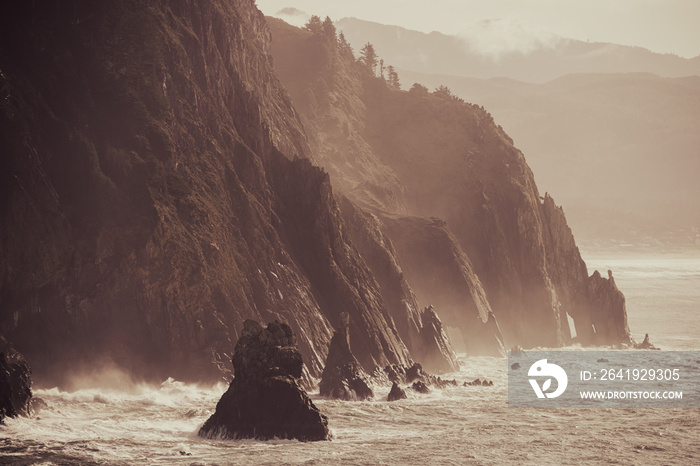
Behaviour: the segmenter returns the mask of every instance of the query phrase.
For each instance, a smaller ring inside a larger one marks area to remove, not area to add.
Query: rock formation
[[[408,398],[405,392],[396,382],[393,382],[389,393],[386,399],[390,402]]]
[[[2,336],[0,336],[0,425],[6,417],[14,417],[29,414],[30,407],[30,403],[32,399],[31,384],[31,369],[22,355],[16,352]]]
[[[350,348],[349,321],[349,315],[344,315],[338,328],[332,338],[325,367],[319,385],[320,395],[345,400],[364,400],[373,398],[374,394],[369,385],[369,378],[353,354]]]
[[[570,343],[573,332],[569,325],[569,317],[574,321],[577,338],[583,344],[610,344],[630,342],[623,305],[613,282],[589,276],[562,211],[547,194],[541,199],[532,172],[511,139],[484,108],[466,103],[444,89],[433,92],[416,85],[407,92],[393,89],[380,77],[375,77],[332,39],[271,19],[272,49],[278,73],[302,115],[305,126],[316,135],[309,140],[319,162],[328,169],[333,184],[351,201],[381,219],[382,229],[396,246],[398,264],[422,306],[434,303],[443,323],[460,329],[470,353],[502,353],[503,345],[556,346]],[[308,79],[306,73],[309,62],[314,64],[314,79]],[[476,341],[488,332],[487,344]],[[439,241],[425,241],[428,236]]]
[[[661,349],[651,343],[649,338],[649,334],[647,333],[644,338],[643,342],[641,343],[635,343],[634,346],[635,349],[642,349],[657,350]]]
[[[492,311],[480,281],[473,271],[471,263],[456,239],[449,230],[445,222],[435,218],[429,218],[389,215],[381,215],[381,225],[396,247],[397,257],[401,263],[405,279],[415,287],[417,298],[424,303],[433,303],[445,322],[459,329],[463,339],[465,352],[472,355],[502,355],[502,337],[496,325],[485,325]]]
[[[234,379],[218,403],[215,412],[205,423],[199,431],[200,436],[211,438],[256,438],[261,439],[284,438],[312,441],[329,439],[328,420],[316,407],[299,384],[303,364],[302,357],[297,348],[296,339],[290,327],[286,324],[275,321],[264,328],[254,321],[246,320],[233,357]]]
[[[253,1],[87,2],[68,0],[47,9],[42,2],[24,3],[0,18],[0,43],[14,45],[0,47],[0,187],[0,294],[3,308],[0,329],[31,362],[36,378],[61,384],[67,367],[86,369],[106,356],[139,376],[152,379],[217,380],[227,365],[244,320],[284,320],[299,336],[299,347],[311,376],[320,377],[333,329],[344,311],[352,316],[351,334],[359,361],[368,370],[389,364],[409,364],[411,357],[388,314],[378,285],[348,238],[326,174],[308,159],[312,155],[299,118],[273,70],[268,26]]]
[[[414,359],[420,362],[431,372],[453,372],[459,369],[456,355],[444,330],[442,322],[431,306],[421,311],[416,297],[404,276],[404,272],[398,262],[398,256],[393,243],[382,230],[384,222],[374,215],[360,208],[344,196],[339,195],[339,204],[351,238],[361,255],[376,277],[386,303],[388,311],[395,323],[400,336],[407,345]]]
[[[424,382],[420,381],[415,381],[411,386],[412,389],[420,393],[425,394],[429,393],[431,391],[430,390]]]

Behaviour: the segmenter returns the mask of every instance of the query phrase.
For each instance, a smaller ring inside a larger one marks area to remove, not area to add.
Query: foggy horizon
[[[495,20],[522,24],[527,28],[541,31],[546,34],[587,42],[599,42],[645,48],[656,53],[671,54],[690,59],[700,56],[700,30],[697,26],[700,15],[700,3],[689,0],[652,0],[641,3],[627,0],[610,1],[600,0],[586,2],[541,0],[524,3],[516,0],[500,0],[493,2],[486,2],[442,0],[432,2],[430,14],[426,14],[423,3],[393,1],[377,3],[365,0],[357,2],[326,2],[318,0],[257,0],[256,4],[266,15],[279,17],[297,26],[303,25],[310,15],[329,16],[334,22],[348,17],[429,33],[433,31],[458,36],[470,33],[476,25],[484,21]],[[283,9],[298,10],[292,14],[280,14]]]

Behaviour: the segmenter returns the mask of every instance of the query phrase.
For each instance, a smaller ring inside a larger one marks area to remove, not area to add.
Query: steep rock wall
[[[445,89],[432,92],[415,85],[408,92],[389,89],[389,85],[353,59],[334,38],[296,29],[272,19],[273,55],[282,81],[289,89],[307,127],[319,133],[310,143],[325,156],[318,162],[332,168],[332,180],[350,199],[373,212],[442,219],[470,266],[498,323],[503,339],[507,345],[540,346],[559,346],[572,341],[567,314],[575,320],[582,344],[628,343],[629,336],[617,288],[592,285],[600,281],[589,277],[564,217],[540,196],[532,173],[519,149],[483,108],[463,102]],[[316,59],[316,79],[310,83],[299,78],[306,62]],[[315,54],[308,42],[326,40],[324,54]],[[421,277],[407,282],[416,290],[428,290]],[[402,194],[398,204],[390,202],[398,196],[372,197],[377,192]],[[378,166],[385,175],[382,179],[364,174]],[[476,289],[473,278],[466,290],[452,290],[466,296]],[[434,302],[444,298],[434,292],[419,293]],[[466,320],[474,312],[466,307],[461,317]],[[445,267],[460,270],[458,262]],[[488,320],[481,313],[481,324]],[[458,280],[450,275],[446,282]],[[444,305],[436,308],[442,314]]]
[[[197,2],[185,0],[154,2],[124,0],[112,2],[32,2],[13,5],[0,20],[0,143],[4,151],[0,168],[0,329],[30,361],[39,382],[65,383],[71,375],[92,365],[114,363],[147,378],[213,379],[226,369],[244,319],[287,321],[299,338],[299,348],[311,374],[319,377],[338,312],[331,304],[339,300],[361,325],[353,329],[354,344],[364,349],[363,364],[408,363],[410,359],[387,314],[372,275],[347,241],[326,174],[303,159],[311,154],[299,120],[273,70],[268,26],[252,0]],[[302,232],[321,240],[313,242],[300,241]],[[324,263],[309,265],[306,257],[324,258]]]

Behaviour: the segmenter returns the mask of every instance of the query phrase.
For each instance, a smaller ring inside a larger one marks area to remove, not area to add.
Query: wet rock
[[[429,393],[430,391],[426,384],[421,381],[417,381],[412,384],[412,389],[420,393],[425,394]]]
[[[492,381],[485,379],[482,380],[478,378],[471,382],[464,382],[463,386],[465,387],[470,386],[494,386],[494,385],[493,381]]]
[[[299,382],[304,365],[293,332],[287,324],[276,321],[265,328],[255,321],[246,320],[233,357],[235,376],[227,391],[218,402],[215,413],[207,420],[199,432],[200,436],[210,438],[256,438],[261,439],[284,438],[306,441],[329,440],[328,420],[311,401]]]
[[[458,384],[456,380],[456,379],[449,380],[438,377],[431,376],[429,380],[430,384],[436,387],[441,389],[445,388],[449,386],[457,386]]]
[[[422,367],[421,363],[415,363],[414,365],[407,369],[405,376],[406,383],[410,383],[416,380],[425,382],[430,380],[430,375],[425,372]]]
[[[406,367],[399,365],[389,365],[384,368],[384,372],[388,378],[389,381],[396,383],[405,383],[406,379]]]
[[[349,316],[345,313],[341,318],[341,323],[331,341],[326,363],[319,386],[321,395],[344,400],[365,400],[375,397],[369,385],[369,378],[351,351],[349,339]]]
[[[647,333],[644,338],[643,342],[639,344],[635,343],[633,348],[638,349],[661,350],[650,342],[649,338],[649,334]]]
[[[516,362],[517,363],[512,364],[511,367],[512,370],[516,370],[520,368],[521,366],[520,364]]]
[[[394,382],[388,395],[387,400],[391,402],[392,401],[396,401],[402,399],[406,399],[407,397],[406,393],[405,392],[398,384]]]
[[[0,423],[2,423],[5,417],[15,417],[19,415],[25,415],[29,413],[32,395],[31,388],[31,370],[28,364],[22,355],[15,351],[0,335]]]

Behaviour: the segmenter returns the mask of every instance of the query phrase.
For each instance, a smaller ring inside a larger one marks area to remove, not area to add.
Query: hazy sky
[[[343,0],[257,0],[258,7],[267,15],[274,15],[284,7],[295,7],[309,14],[328,15],[334,20],[350,16],[427,32],[434,30],[449,34],[459,34],[480,20],[500,18],[524,22],[561,36],[570,38],[641,46],[656,52],[668,52],[689,58],[700,55],[700,0],[455,0]]]

